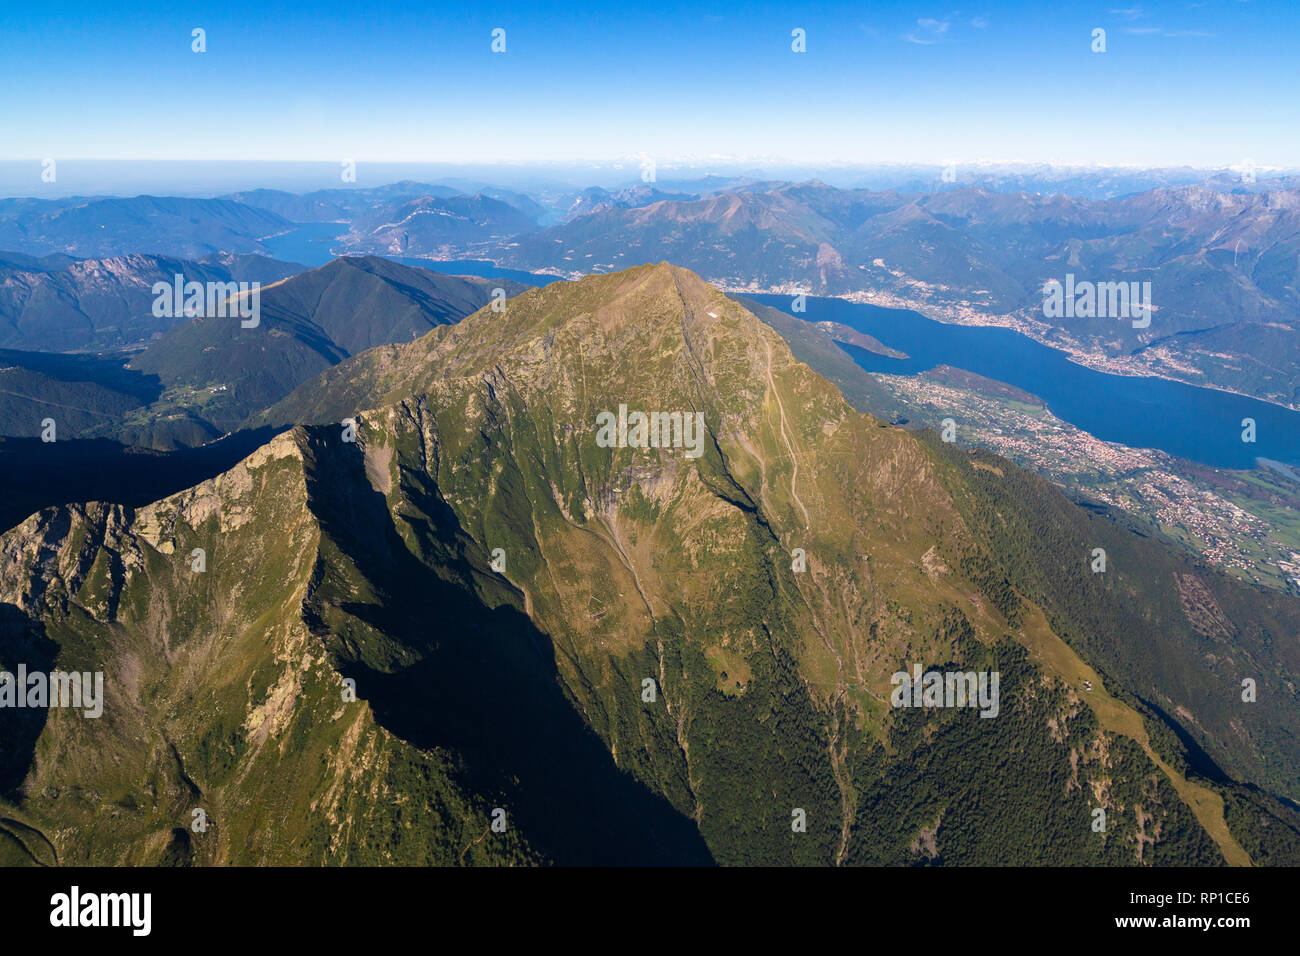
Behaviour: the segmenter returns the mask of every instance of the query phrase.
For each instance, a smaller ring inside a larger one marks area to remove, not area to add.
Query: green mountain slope
[[[142,407],[157,398],[162,389],[156,381],[124,367],[125,357],[103,357],[0,350],[0,435],[16,437],[36,437],[41,435],[44,421],[54,418],[57,438],[67,439],[116,421],[132,410]]]
[[[1076,506],[1048,481],[984,452],[960,450],[927,436],[933,450],[956,471],[946,481],[972,528],[996,558],[996,567],[1020,593],[1041,604],[1056,632],[1102,671],[1122,682],[1131,694],[1159,712],[1234,778],[1252,781],[1293,799],[1300,799],[1300,772],[1294,743],[1300,738],[1300,707],[1295,683],[1300,679],[1300,602],[1272,590],[1246,584],[1156,540],[1121,512],[1097,512]],[[1092,549],[1106,550],[1106,573],[1091,572]],[[1242,701],[1242,680],[1253,680],[1258,697],[1252,704]]]
[[[351,355],[380,344],[411,339],[440,324],[454,322],[489,302],[496,287],[511,296],[525,287],[515,282],[464,276],[447,276],[374,257],[346,257],[262,289],[260,325],[245,329],[238,318],[198,318],[177,326],[133,361],[131,367],[158,377],[166,387],[183,390],[177,404],[202,404],[201,417],[223,430],[233,430],[245,416],[278,400],[302,382]]]
[[[527,294],[513,302],[506,318],[479,313],[453,329],[444,330],[409,346],[379,350],[345,363],[313,383],[306,385],[267,416],[268,421],[339,420],[359,408],[399,400],[398,395],[412,387],[431,388],[438,397],[428,400],[438,407],[459,405],[459,399],[442,396],[442,380],[474,373],[491,380],[492,370],[505,362],[499,351],[481,354],[475,364],[465,365],[480,337],[500,343],[512,343],[529,358],[521,360],[529,371],[558,368],[575,381],[548,383],[534,387],[538,395],[565,396],[571,405],[595,390],[595,401],[603,400],[612,407],[618,400],[605,382],[629,383],[623,391],[634,397],[642,387],[652,395],[664,382],[685,379],[695,352],[679,344],[674,348],[662,341],[663,334],[689,336],[680,319],[675,323],[666,319],[652,326],[645,342],[635,338],[645,327],[634,320],[627,331],[621,325],[617,330],[636,345],[613,344],[600,316],[606,308],[622,316],[655,316],[653,308],[633,297],[619,309],[603,305],[630,276],[642,276],[646,270],[631,270],[603,280],[588,279],[579,284],[593,290],[584,294],[565,287]],[[790,422],[808,414],[803,429],[787,433],[769,424],[763,438],[736,436],[740,448],[724,454],[732,481],[749,490],[746,497],[750,503],[762,501],[757,512],[762,515],[768,533],[784,524],[788,537],[780,542],[785,551],[797,546],[792,536],[802,528],[802,534],[828,533],[855,526],[868,514],[876,526],[868,540],[846,548],[842,542],[824,545],[817,552],[831,569],[816,601],[805,595],[801,599],[812,607],[846,605],[813,633],[841,636],[852,644],[865,619],[870,638],[866,645],[881,655],[880,638],[890,624],[889,616],[875,621],[881,603],[877,597],[870,612],[855,608],[843,596],[850,585],[859,597],[870,590],[861,580],[863,555],[870,555],[869,568],[874,569],[898,540],[913,542],[917,552],[894,560],[914,575],[907,588],[924,612],[929,620],[919,629],[912,625],[900,629],[910,643],[918,639],[913,630],[935,634],[945,620],[935,620],[935,609],[949,603],[964,610],[971,606],[971,600],[959,585],[960,597],[946,598],[938,583],[955,568],[966,567],[974,578],[969,588],[993,593],[976,605],[982,613],[996,618],[1004,612],[1018,618],[1018,598],[1003,576],[990,573],[995,560],[988,552],[988,545],[962,538],[969,530],[964,520],[951,513],[948,519],[957,530],[939,531],[940,516],[928,507],[916,507],[913,514],[928,516],[924,524],[887,535],[880,529],[881,500],[896,508],[901,490],[891,487],[881,497],[863,501],[862,494],[879,476],[845,480],[876,459],[874,454],[851,453],[844,464],[833,465],[816,446],[839,427],[821,418],[822,409],[814,404],[810,413],[807,395],[795,393],[775,409],[781,419],[790,408]],[[720,382],[709,379],[708,396],[679,395],[675,400],[676,406],[704,407],[718,396],[753,396],[755,382],[761,382],[766,372],[765,361],[757,361],[752,338],[763,339],[751,319],[738,322],[744,331],[724,338],[714,326],[726,326],[727,320],[711,321],[711,315],[738,317],[734,305],[706,296],[705,303],[659,305],[660,311],[680,310],[708,327],[702,334],[716,365],[728,370],[732,363],[744,369],[737,379]],[[858,707],[869,708],[889,687],[880,682],[863,693],[866,677],[861,649],[849,654],[835,645],[835,636],[813,642],[808,673],[820,675],[820,693],[826,700],[842,693],[851,701],[858,697]],[[684,367],[675,376],[660,363],[643,370],[632,362],[610,364],[608,358],[622,351],[640,358],[648,354],[671,356]],[[566,406],[561,424],[552,424],[551,432],[581,434],[576,418],[592,422],[598,405],[589,397],[585,416],[575,415],[576,409]],[[682,551],[673,534],[665,529],[662,541],[652,539],[643,544],[654,565],[668,560],[664,555]],[[1067,649],[1041,621],[1033,639],[1021,640],[1022,646],[1038,647],[1040,639],[1056,641],[1055,648],[1062,660],[1068,658]],[[762,409],[749,408],[747,414],[729,409],[716,411],[720,422],[762,420]],[[712,581],[713,567],[708,576],[719,594],[753,594],[752,584],[731,588],[724,573],[719,581]],[[806,484],[801,491],[794,470],[800,456],[793,449],[809,449],[809,457],[819,463],[811,474],[807,465],[799,473]],[[915,449],[910,440],[893,431],[859,424],[870,419],[853,419],[871,435],[893,436],[903,449]],[[818,506],[806,504],[816,495],[822,501],[839,503],[834,512],[820,521],[811,518]],[[644,506],[656,529],[663,528],[664,506],[649,502]],[[675,402],[660,395],[639,405],[628,397],[632,407],[673,408]],[[1087,694],[1080,679],[1062,689],[1075,704]],[[930,490],[956,512],[957,508],[944,490],[935,472]],[[724,661],[725,643],[705,650],[705,660]],[[1126,718],[1113,724],[1131,729],[1141,726],[1141,719],[1130,709]],[[529,451],[528,460],[551,460],[553,451]],[[846,421],[851,419],[837,395],[826,399],[835,403]],[[996,635],[1000,626],[1013,633],[1013,622],[1006,620],[990,626]],[[746,474],[748,460],[760,464],[761,475]],[[725,568],[747,566],[747,561],[732,559],[720,563]],[[634,507],[640,507],[640,490],[626,491]],[[778,340],[772,343],[774,355],[789,357]],[[545,494],[527,495],[530,502],[556,496],[556,492]],[[605,487],[610,479],[601,472],[595,487]],[[885,605],[887,609],[903,602],[892,594]],[[828,475],[838,479],[831,488],[821,489]],[[713,459],[708,453],[698,463],[702,471]],[[566,515],[586,514],[570,503]],[[583,466],[585,489],[594,483]],[[800,583],[818,578],[814,573],[807,578],[791,576]],[[660,291],[671,302],[676,290]],[[565,345],[577,360],[563,358]],[[717,626],[699,622],[701,629],[716,630]],[[822,660],[816,661],[819,645],[831,644],[820,652]],[[483,429],[481,425],[468,427],[471,435]],[[575,618],[568,616],[565,627],[573,628]],[[854,661],[855,671],[846,673],[849,660]],[[910,482],[908,491],[915,494],[920,489]],[[770,416],[772,411],[770,399],[763,407]],[[1135,735],[1145,741],[1146,733],[1135,729]],[[707,604],[711,618],[717,612],[712,604]],[[684,280],[696,292],[700,284]],[[562,329],[551,327],[562,316]],[[831,393],[824,383],[819,384],[823,394]],[[605,365],[594,361],[595,357],[607,358]],[[550,541],[553,535],[541,533],[541,539]],[[907,576],[891,579],[896,586]],[[791,436],[793,445],[785,446],[785,438]],[[764,540],[770,548],[774,543],[770,537]],[[769,468],[781,477],[768,476]],[[548,553],[547,566],[555,564]],[[551,396],[546,404],[559,400]],[[752,490],[756,482],[761,493]]]
[[[5,626],[0,658],[104,668],[109,701],[98,723],[58,710],[6,734],[3,816],[45,839],[60,860],[239,862],[657,862],[747,864],[1205,864],[1250,862],[1237,831],[1262,861],[1285,859],[1286,845],[1247,802],[1228,808],[1254,824],[1229,829],[1222,792],[1185,774],[1173,744],[1127,700],[1122,677],[1101,676],[1053,627],[1054,605],[1011,581],[965,500],[976,493],[941,451],[853,410],[832,385],[795,359],[775,330],[691,273],[664,264],[535,289],[408,343],[379,346],[324,371],[265,414],[265,421],[298,424],[224,475],[142,509],[93,505],[46,510],[0,538]],[[999,673],[998,715],[986,720],[975,708],[891,708],[891,674],[912,668]],[[699,445],[608,448],[597,442],[597,415],[620,408],[703,415]],[[200,805],[217,824],[202,835],[183,830]],[[194,547],[206,549],[207,571],[190,570]],[[358,702],[343,701],[341,679],[355,680]],[[489,826],[495,807],[511,821],[503,833]],[[40,841],[15,835],[35,860]]]
[[[1157,540],[1123,513],[1078,506],[1050,482],[992,454],[941,442],[931,431],[918,436],[954,469],[940,472],[967,521],[1016,590],[1042,605],[1057,632],[1076,650],[1129,688],[1132,700],[1184,738],[1201,757],[1197,772],[1213,777],[1255,781],[1272,792],[1300,800],[1300,778],[1292,742],[1300,737],[1300,716],[1295,687],[1300,670],[1300,648],[1290,636],[1300,631],[1300,609],[1295,601],[1233,578],[1184,551]],[[785,337],[797,355],[835,384],[858,410],[895,412],[889,395],[815,327],[776,310],[740,300]],[[1100,547],[1107,551],[1108,569],[1103,575],[1091,572],[1092,549]],[[1259,698],[1250,706],[1241,701],[1241,680],[1255,679]]]

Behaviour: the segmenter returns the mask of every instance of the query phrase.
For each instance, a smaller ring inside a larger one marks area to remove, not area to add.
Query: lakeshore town
[[[1057,418],[1026,394],[1018,398],[987,394],[968,383],[978,378],[963,374],[960,382],[950,381],[949,370],[937,369],[917,376],[873,375],[919,423],[930,422],[935,429],[946,416],[955,418],[959,442],[980,445],[1052,480],[1071,494],[1107,504],[1156,525],[1164,534],[1183,543],[1210,563],[1235,576],[1300,595],[1300,485],[1264,468],[1249,472],[1224,470],[1182,461],[1158,450],[1131,448],[1099,439]]]

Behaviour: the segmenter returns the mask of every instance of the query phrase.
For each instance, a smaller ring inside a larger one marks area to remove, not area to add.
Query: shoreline
[[[912,311],[929,320],[949,325],[1008,329],[1063,355],[1074,364],[1097,372],[1130,378],[1150,378],[1182,384],[1197,388],[1206,388],[1258,401],[1291,411],[1300,412],[1300,406],[1206,381],[1194,381],[1147,368],[1113,364],[1115,359],[1076,349],[1065,348],[1041,334],[1033,334],[1032,326],[1014,321],[963,321],[953,318],[952,308],[914,300],[906,300],[887,294],[864,290],[856,292],[810,296],[903,311]],[[801,291],[782,286],[759,288],[734,284],[734,279],[712,279],[705,277],[705,281],[727,294],[748,295],[798,295]],[[497,268],[555,277],[563,280],[572,281],[589,273],[552,267],[533,269],[505,265],[497,258],[482,255],[477,261],[488,262]],[[438,259],[422,256],[407,256],[435,262],[454,262],[458,259]],[[981,313],[991,319],[1003,319],[1016,314]]]

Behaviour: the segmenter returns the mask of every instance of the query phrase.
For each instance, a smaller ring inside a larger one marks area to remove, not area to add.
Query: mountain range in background
[[[775,161],[769,157],[753,161],[673,162],[638,155],[618,161],[509,164],[457,164],[366,162],[356,164],[357,182],[340,185],[340,164],[331,162],[90,160],[60,160],[56,182],[47,182],[41,162],[0,160],[0,195],[30,198],[67,198],[71,196],[133,196],[148,192],[189,197],[234,196],[262,191],[298,194],[387,188],[373,184],[415,183],[468,195],[501,192],[530,198],[558,218],[586,188],[596,187],[613,192],[645,181],[653,167],[656,189],[702,195],[760,181],[798,182],[816,179],[841,188],[926,194],[973,186],[993,191],[1068,195],[1091,199],[1117,198],[1159,188],[1201,183],[1228,191],[1294,187],[1297,170],[1246,161],[1224,168],[1160,167],[1129,165],[989,162],[889,163],[815,165]]]
[[[1102,365],[1109,362],[1191,382],[1228,388],[1291,405],[1300,402],[1300,293],[1294,280],[1300,252],[1300,191],[1223,194],[1195,185],[1110,201],[990,193],[971,188],[921,196],[842,190],[814,183],[627,208],[610,206],[549,229],[513,239],[495,249],[473,251],[510,267],[572,275],[661,258],[682,263],[730,290],[836,295],[921,310],[946,321],[1007,325]],[[1154,315],[1147,329],[1115,317],[1047,319],[1043,314],[1044,282],[1071,275],[1079,282],[1151,282]]]
[[[271,256],[277,240],[307,225],[337,224],[339,231],[322,246],[323,256],[365,254],[434,260],[485,259],[515,270],[575,277],[650,261],[678,262],[730,291],[831,295],[920,310],[943,321],[1010,326],[1099,369],[1165,377],[1239,392],[1294,407],[1300,404],[1300,293],[1294,278],[1300,254],[1299,192],[1293,177],[1259,177],[1250,183],[1202,173],[1202,180],[1104,199],[1061,193],[1006,192],[961,181],[941,190],[907,193],[723,176],[606,188],[590,187],[540,201],[516,191],[484,187],[470,195],[444,185],[405,181],[378,188],[340,188],[299,195],[264,188],[201,201],[149,197],[0,202],[0,244],[24,256],[112,256],[148,252],[202,259],[219,250]],[[1070,275],[1078,282],[1150,282],[1153,314],[1146,328],[1111,317],[1050,319],[1043,312],[1044,282]],[[1003,187],[1045,183],[1022,174],[977,177]],[[21,323],[20,306],[0,302],[0,322]],[[1115,180],[1141,185],[1140,177],[1116,175]],[[83,348],[72,336],[63,349]],[[0,345],[28,347],[12,337]]]
[[[105,337],[132,349],[98,354],[56,355],[34,351],[0,350],[0,434],[37,437],[48,414],[57,415],[64,438],[109,438],[131,445],[160,449],[197,445],[238,429],[246,417],[288,394],[298,384],[350,355],[381,344],[413,339],[439,324],[456,321],[488,303],[497,288],[502,301],[525,287],[511,280],[445,275],[375,257],[343,258],[311,271],[254,256],[236,257],[240,270],[214,269],[206,264],[139,256],[78,263],[34,277],[26,271],[6,280],[29,282],[15,336],[28,348],[56,339],[86,349]],[[156,280],[172,284],[174,274],[199,282],[258,276],[270,281],[261,290],[258,326],[244,329],[233,317],[153,318],[151,287]],[[49,327],[89,314],[116,324],[95,328],[86,323],[57,335]]]
[[[171,285],[179,274],[185,282],[247,282],[272,283],[304,270],[303,266],[271,260],[258,255],[215,252],[194,261],[159,255],[129,254],[100,259],[76,259],[58,253],[36,259],[22,254],[0,253],[0,347],[17,350],[72,352],[103,352],[138,348],[183,320],[183,316],[155,316],[153,287],[158,281]]]

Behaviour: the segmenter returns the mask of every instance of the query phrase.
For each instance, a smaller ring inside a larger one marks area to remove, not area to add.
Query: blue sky
[[[171,4],[7,3],[0,10],[0,159],[225,159],[425,162],[534,161],[652,156],[661,161],[726,157],[757,164],[772,157],[812,163],[1032,161],[1222,167],[1249,159],[1262,165],[1300,166],[1300,108],[1295,77],[1300,5],[1286,0],[1175,2],[925,4],[640,2],[620,4],[532,3],[374,7],[364,2]],[[206,29],[208,53],[191,53],[191,29]],[[505,28],[507,52],[492,54],[490,31]],[[807,53],[791,52],[791,29],[806,30]],[[1107,53],[1090,51],[1092,29],[1105,28]]]

